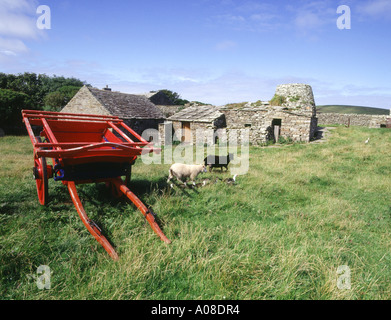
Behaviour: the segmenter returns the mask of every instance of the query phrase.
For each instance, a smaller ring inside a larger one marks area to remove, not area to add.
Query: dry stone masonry
[[[70,101],[60,112],[67,113],[90,114],[100,115],[104,115],[108,116],[111,115],[109,111],[103,107],[101,103],[95,98],[87,86],[83,86],[77,93]]]
[[[318,113],[318,122],[323,125],[338,124],[348,126],[360,126],[372,128],[376,128],[387,127],[387,123],[391,122],[391,116],[383,115],[378,115],[356,114],[349,114],[327,113]]]
[[[294,141],[308,142],[312,140],[317,128],[317,123],[315,103],[311,86],[303,84],[285,84],[277,87],[276,96],[280,96],[282,103],[277,106],[264,102],[235,104],[222,107],[206,106],[193,106],[174,115],[168,119],[171,123],[161,124],[159,128],[163,145],[174,134],[179,141],[193,143],[205,143],[212,144],[217,141],[216,136],[218,136],[219,142],[230,142],[242,143],[246,137],[242,130],[249,130],[249,141],[253,144],[266,144],[269,140],[278,141],[280,137]],[[205,135],[202,141],[198,141],[197,132],[204,131]]]
[[[279,137],[296,141],[308,142],[312,140],[315,134],[317,127],[317,123],[315,103],[313,93],[311,86],[303,84],[285,84],[277,87],[275,95],[282,97],[284,102],[279,106],[274,106],[264,103],[263,105],[254,107],[250,105],[246,105],[240,108],[222,108],[220,111],[225,115],[227,126],[227,130],[246,128],[250,130],[250,141],[254,144],[263,144],[270,140],[278,141]]]
[[[284,84],[277,86],[276,95],[284,97],[285,101],[282,106],[292,110],[301,110],[311,112],[315,112],[315,102],[314,98],[313,91],[310,85],[304,84],[299,84]]]

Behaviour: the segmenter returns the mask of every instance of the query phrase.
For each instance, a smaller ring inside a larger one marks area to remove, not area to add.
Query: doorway
[[[191,143],[191,137],[192,139],[191,130],[190,122],[182,122],[182,142],[189,143]]]
[[[281,133],[282,119],[273,119],[272,122],[272,128],[274,137],[274,141],[276,144],[279,140],[280,135]]]

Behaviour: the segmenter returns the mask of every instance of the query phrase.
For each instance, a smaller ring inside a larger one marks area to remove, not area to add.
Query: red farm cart
[[[23,110],[22,116],[34,148],[34,165],[33,172],[36,183],[38,198],[41,205],[46,205],[48,201],[48,179],[52,178],[56,181],[61,181],[68,189],[75,207],[82,221],[88,230],[104,248],[114,260],[118,260],[118,255],[95,222],[88,218],[77,192],[76,184],[105,182],[110,188],[114,195],[119,196],[124,195],[133,202],[142,213],[156,234],[166,243],[170,243],[156,222],[156,215],[151,209],[146,207],[138,197],[127,188],[130,182],[131,168],[138,156],[147,152],[160,152],[160,149],[154,148],[144,139],[117,117],[109,116],[78,114]],[[47,163],[47,158],[52,158],[52,166]],[[40,132],[37,136],[33,132]],[[125,181],[121,178],[125,176]]]

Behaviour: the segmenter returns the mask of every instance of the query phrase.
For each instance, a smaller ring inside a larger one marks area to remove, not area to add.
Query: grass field
[[[352,114],[360,114],[381,115],[389,115],[391,110],[387,109],[375,108],[359,106],[341,105],[325,105],[321,106],[316,106],[317,112],[330,113]]]
[[[61,183],[50,181],[49,192],[52,201],[46,208],[38,204],[35,183],[32,177],[32,147],[28,137],[5,137],[0,140],[0,299],[127,299],[143,300],[168,299],[391,299],[391,234],[390,171],[391,131],[386,129],[349,128],[337,127],[325,143],[296,144],[277,147],[250,147],[250,172],[238,177],[236,186],[218,183],[194,190],[170,189],[166,186],[168,164],[147,166],[138,160],[134,168],[132,189],[158,214],[162,228],[173,244],[167,245],[161,242],[134,206],[112,199],[104,185],[84,185],[79,187],[79,193],[88,214],[103,230],[107,237],[115,246],[121,260],[115,263],[89,233],[80,220],[66,189]],[[49,290],[39,290],[34,278],[40,265],[48,265],[52,271]],[[340,287],[342,276],[345,280],[348,273],[338,274],[339,266],[347,266],[350,271],[350,287]],[[203,177],[229,177],[229,173],[205,173]],[[363,143],[370,136],[370,144]]]

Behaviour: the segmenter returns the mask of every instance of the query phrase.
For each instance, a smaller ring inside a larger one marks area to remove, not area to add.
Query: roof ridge
[[[143,119],[165,119],[164,115],[160,109],[158,108],[147,98],[139,95],[127,93],[113,91],[101,90],[97,88],[88,88],[91,93],[102,105],[105,108],[113,115],[117,116],[124,119],[130,119],[134,118]]]

